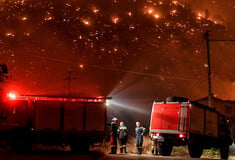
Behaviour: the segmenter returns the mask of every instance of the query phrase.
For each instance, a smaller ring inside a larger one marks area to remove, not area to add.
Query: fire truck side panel
[[[163,119],[162,125],[163,123],[162,129],[177,130],[178,130],[178,125],[179,115],[180,105],[177,103],[171,103],[167,104],[164,108],[162,114],[163,114],[162,121]]]
[[[204,109],[196,106],[197,105],[193,105],[191,106],[190,115],[190,120],[189,131],[191,132],[200,133],[198,134],[203,134],[204,132]]]
[[[154,133],[154,129],[157,132],[164,132],[169,133],[173,131],[174,130],[178,131],[178,125],[179,117],[180,107],[179,103],[169,103],[165,104],[159,103],[155,103],[153,106],[153,108],[151,120],[151,128],[150,128]]]
[[[25,126],[27,125],[27,119],[29,112],[27,109],[27,101],[15,101],[17,102],[9,101],[11,102],[7,102],[1,103],[0,110],[0,130],[11,130],[15,127],[20,126],[18,125]]]
[[[46,130],[59,131],[60,129],[60,108],[61,104],[60,102],[50,101],[36,101],[35,104],[35,125],[34,129],[39,131],[42,130]]]
[[[162,124],[161,119],[161,109],[163,106],[163,104],[161,103],[153,103],[151,117],[150,130],[152,130],[161,129],[161,125],[162,127],[161,122]]]
[[[205,127],[205,131],[206,135],[217,137],[218,135],[218,113],[207,110],[206,111],[205,120],[206,118]]]
[[[12,101],[12,110],[14,117],[15,121],[21,125],[22,126],[27,126],[28,119],[30,112],[28,104],[28,101],[22,101],[18,100],[16,101]]]
[[[105,129],[106,113],[106,108],[104,103],[87,103],[85,109],[86,107],[86,115],[85,130],[88,131],[104,131]]]
[[[64,131],[69,131],[73,130],[80,131],[84,129],[84,103],[72,102],[65,102],[64,105]]]
[[[35,127],[33,126],[35,123],[35,111],[34,113],[35,109],[35,102],[33,101],[28,101],[28,108],[29,112],[28,117],[30,119],[31,123],[32,126],[30,127]]]

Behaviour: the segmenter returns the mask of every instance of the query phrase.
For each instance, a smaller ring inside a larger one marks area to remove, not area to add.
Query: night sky
[[[20,94],[67,95],[68,83],[68,72],[71,72],[71,84],[70,95],[77,96],[112,96],[118,105],[123,107],[128,106],[130,110],[134,108],[138,112],[143,112],[144,105],[151,109],[152,100],[161,100],[166,97],[174,95],[186,97],[194,100],[207,96],[207,91],[206,44],[203,35],[205,31],[210,30],[210,37],[214,39],[235,39],[233,16],[235,9],[235,2],[231,0],[222,1],[218,0],[187,0],[183,1],[169,0],[51,0],[42,1],[38,0],[0,0],[0,62],[8,65],[10,78],[3,86],[8,90],[15,91]],[[213,43],[211,45],[212,91],[216,97],[224,99],[235,99],[235,57],[235,43],[228,42],[224,43]]]

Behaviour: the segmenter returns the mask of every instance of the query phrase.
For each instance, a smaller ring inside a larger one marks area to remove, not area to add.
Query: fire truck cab
[[[0,103],[0,140],[6,140],[11,143],[13,149],[17,151],[27,151],[32,149],[33,144],[59,145],[68,144],[72,151],[76,151],[87,152],[91,144],[102,142],[105,136],[106,120],[106,108],[105,103],[108,98],[98,97],[76,97],[34,96],[27,95],[25,96],[17,96],[11,93],[5,97],[1,98]]]
[[[179,97],[172,98],[168,98],[166,102],[154,102],[152,108],[151,118],[150,123],[150,131],[152,139],[156,142],[158,151],[161,155],[165,156],[169,156],[171,154],[173,146],[188,145],[189,154],[193,158],[197,158],[201,157],[204,147],[205,149],[212,148],[216,148],[220,149],[222,159],[226,159],[228,156],[229,146],[232,142],[230,132],[228,128],[225,116],[216,111],[215,109],[195,102],[189,101],[188,99]]]

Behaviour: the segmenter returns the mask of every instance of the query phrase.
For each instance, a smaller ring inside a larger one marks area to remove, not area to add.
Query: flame
[[[177,10],[172,10],[170,13],[173,15],[174,14],[176,14]]]
[[[94,13],[98,13],[99,11],[99,9],[95,8],[93,10]]]
[[[128,12],[128,15],[131,16],[132,16],[132,12]]]
[[[5,35],[8,37],[14,37],[16,35],[12,32],[7,32]]]
[[[113,23],[117,24],[119,22],[119,18],[117,17],[113,17],[112,20]]]
[[[150,8],[148,11],[149,14],[152,14],[153,12],[152,8],[151,10]]]
[[[79,66],[80,69],[83,69],[84,67],[83,63],[82,65],[81,63]]]
[[[51,16],[46,17],[44,19],[45,21],[49,21],[53,19],[53,17]]]
[[[157,20],[158,19],[160,18],[159,14],[155,14],[154,16]]]
[[[88,20],[84,19],[82,20],[83,24],[88,25],[90,25],[90,22]]]
[[[28,19],[25,15],[25,17],[22,17],[22,21],[26,21]]]

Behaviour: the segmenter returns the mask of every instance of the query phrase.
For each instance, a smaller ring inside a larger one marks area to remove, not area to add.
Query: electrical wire
[[[107,70],[116,72],[120,72],[132,74],[136,75],[152,77],[159,79],[165,78],[168,79],[172,79],[181,80],[190,81],[194,79],[192,79],[179,77],[173,76],[163,75],[148,73],[134,71],[128,70],[119,69],[115,69],[107,67],[105,67],[97,65],[91,65],[87,64],[84,66],[89,67],[90,67],[103,70]],[[76,62],[72,62],[67,60],[55,58],[39,56],[33,56],[35,57],[47,60],[61,62],[65,63],[78,65],[78,63]]]

